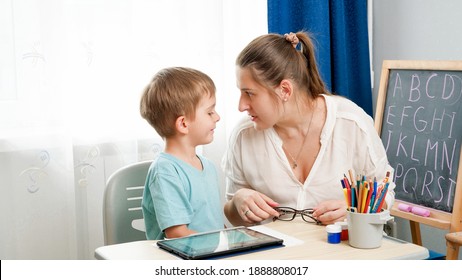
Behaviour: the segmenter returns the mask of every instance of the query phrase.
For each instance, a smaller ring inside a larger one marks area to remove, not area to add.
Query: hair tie
[[[284,36],[285,40],[286,40],[291,43],[294,48],[296,48],[299,42],[299,40],[295,33],[291,32],[288,34],[284,34]]]

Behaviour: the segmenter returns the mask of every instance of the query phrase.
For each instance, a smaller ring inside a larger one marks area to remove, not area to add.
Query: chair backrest
[[[107,182],[104,194],[103,209],[104,239],[105,246],[108,245],[146,239],[144,223],[141,205],[145,182],[149,167],[153,161],[144,161],[135,163],[124,167],[118,170],[110,176]]]

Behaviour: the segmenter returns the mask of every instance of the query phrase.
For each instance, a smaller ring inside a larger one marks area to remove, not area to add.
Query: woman
[[[304,32],[297,32],[283,35],[269,34],[256,38],[243,49],[237,58],[237,85],[240,90],[239,111],[247,111],[250,118],[241,121],[234,130],[223,163],[226,179],[226,187],[227,201],[224,207],[225,215],[233,225],[251,225],[280,215],[273,207],[286,206],[301,210],[310,208],[314,210],[312,216],[325,225],[342,220],[346,217],[346,205],[340,181],[349,170],[353,170],[359,174],[382,181],[388,172],[394,172],[389,165],[384,147],[374,127],[372,118],[359,107],[348,99],[330,94],[321,78],[316,64],[313,44],[308,34]],[[384,208],[388,205],[392,205],[394,198],[394,184],[390,183]]]

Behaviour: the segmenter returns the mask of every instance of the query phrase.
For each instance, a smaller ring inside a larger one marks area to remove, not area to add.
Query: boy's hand
[[[178,226],[173,226],[168,228],[164,231],[166,238],[177,238],[187,236],[196,233],[196,232],[191,230],[186,226],[188,225],[176,225]]]

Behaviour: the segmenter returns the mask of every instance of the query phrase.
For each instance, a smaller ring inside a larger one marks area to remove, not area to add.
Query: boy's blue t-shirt
[[[212,162],[202,156],[198,156],[201,161],[204,169],[201,171],[181,160],[169,154],[162,152],[156,160],[150,166],[146,181],[142,203],[142,208],[146,229],[146,233],[147,239],[159,240],[164,238],[164,230],[172,226],[186,224],[189,229],[199,232],[215,230],[224,228],[223,211],[221,204],[218,177],[216,168]]]

